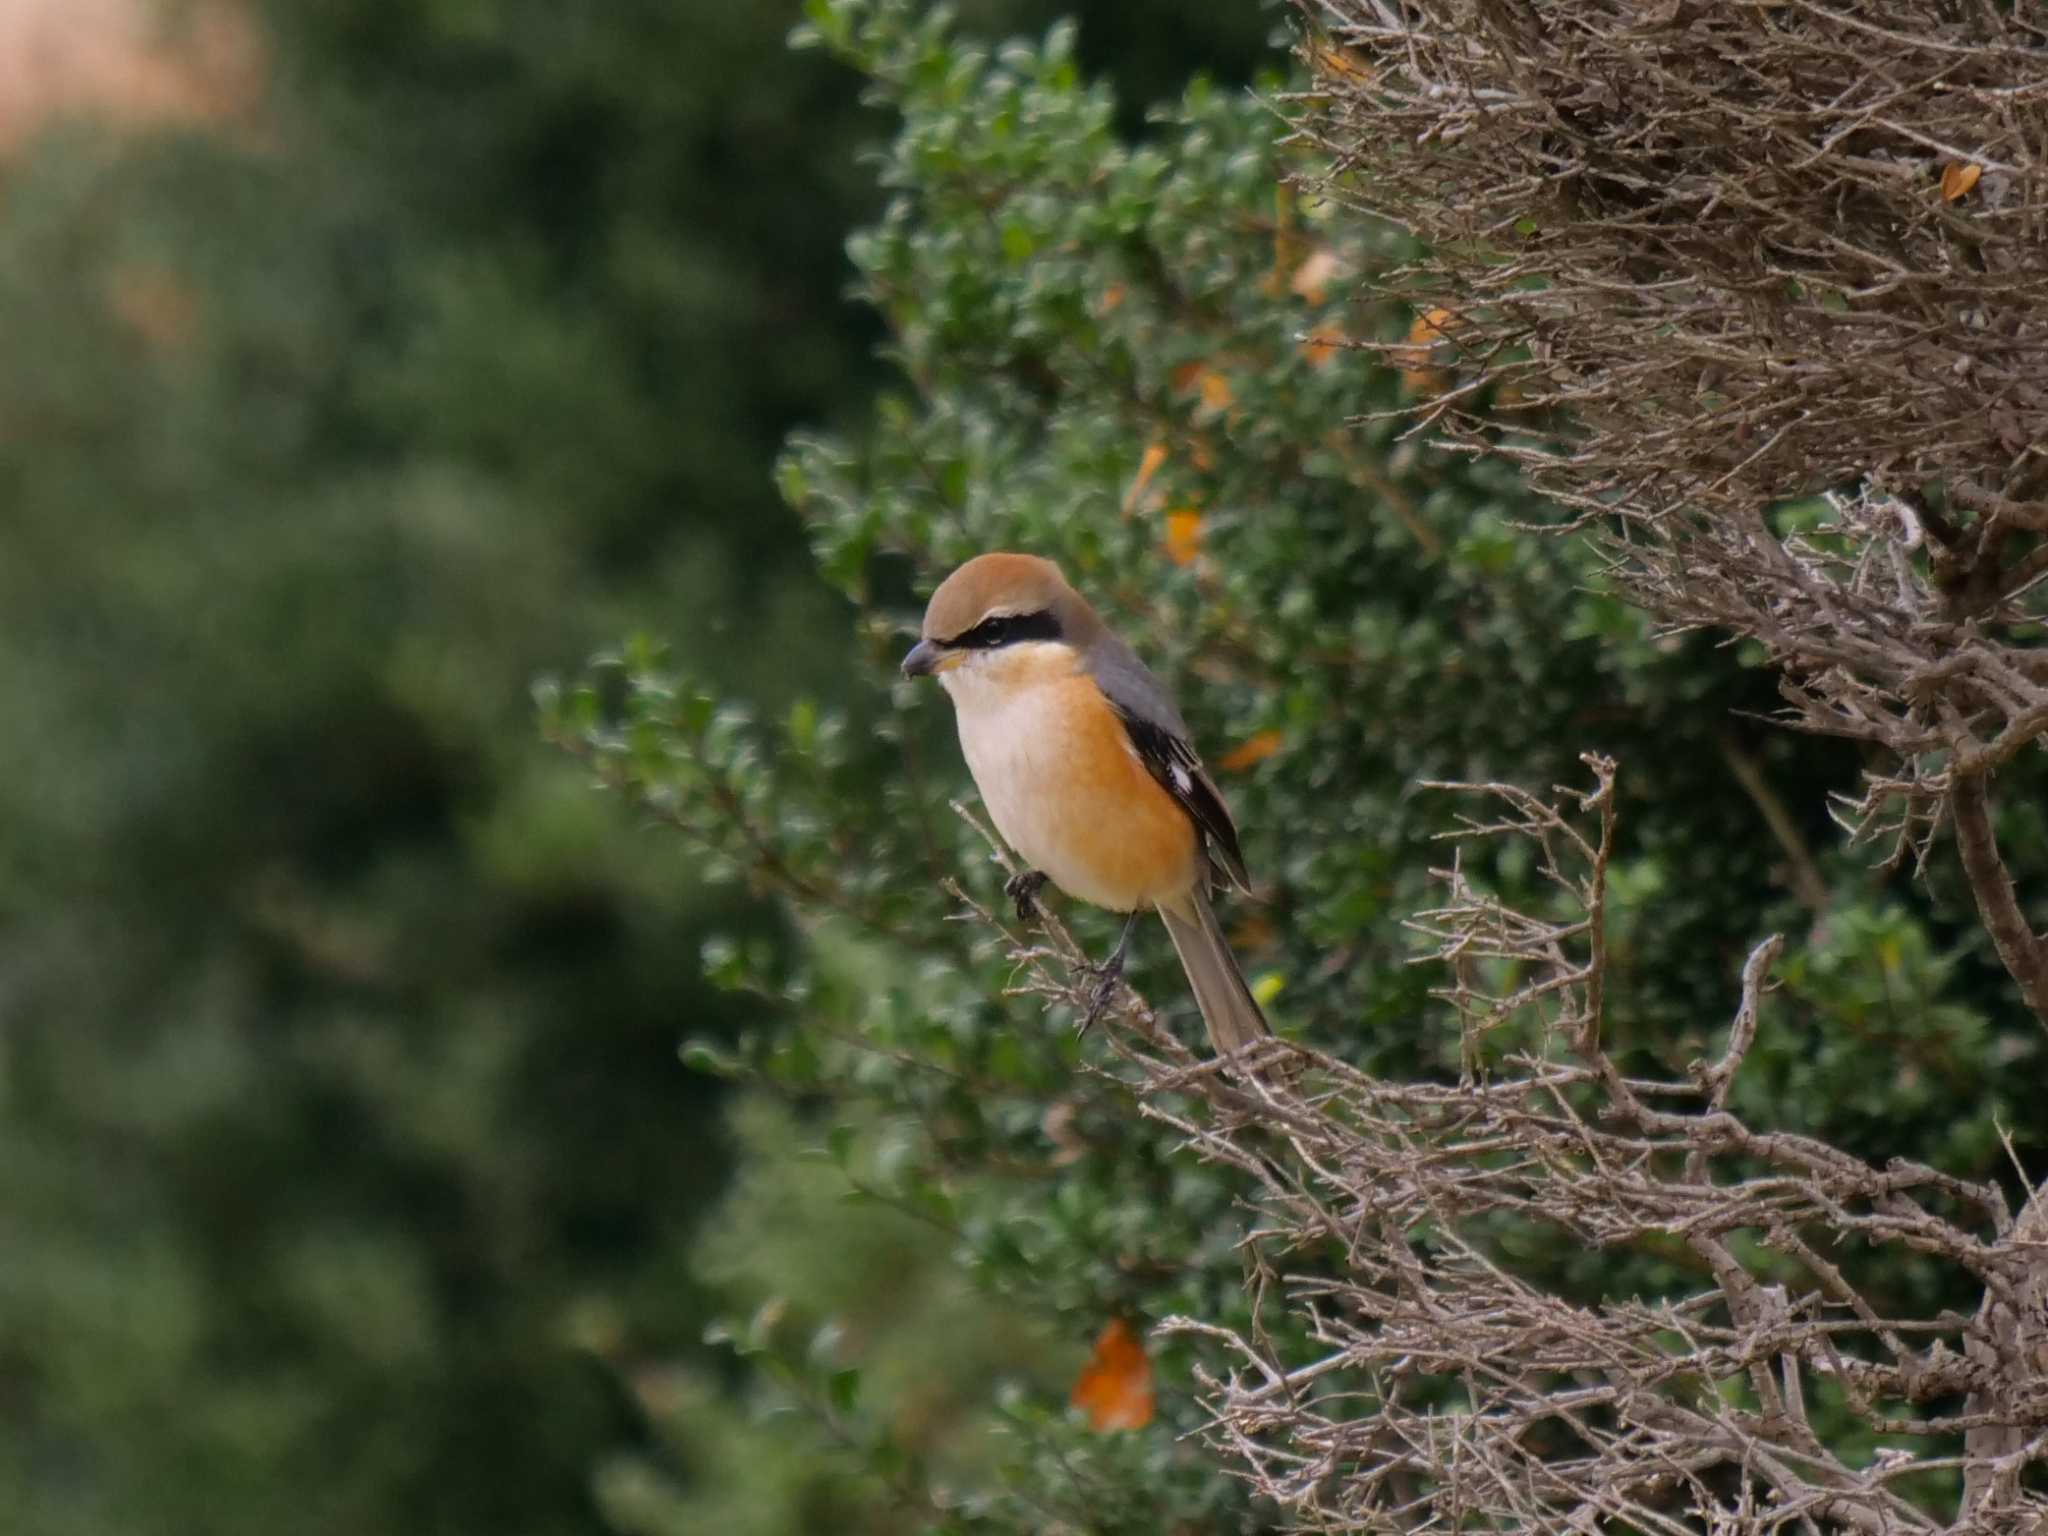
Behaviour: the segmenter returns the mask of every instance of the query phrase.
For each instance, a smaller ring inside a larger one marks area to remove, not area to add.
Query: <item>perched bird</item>
[[[905,676],[935,675],[953,700],[963,753],[998,832],[1031,869],[1009,887],[1022,915],[1047,878],[1068,895],[1131,916],[1102,972],[1104,999],[1120,968],[1136,914],[1149,907],[1159,912],[1182,963],[1216,1051],[1226,1055],[1270,1034],[1208,900],[1212,880],[1248,887],[1233,819],[1193,747],[1169,692],[1047,559],[1000,551],[973,558],[946,578],[928,602],[919,640],[901,663]]]

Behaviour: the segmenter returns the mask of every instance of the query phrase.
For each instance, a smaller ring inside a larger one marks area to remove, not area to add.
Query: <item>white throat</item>
[[[961,662],[939,673],[939,680],[962,717],[1004,713],[1020,702],[1020,696],[1042,685],[1072,676],[1079,668],[1079,657],[1073,648],[1060,640],[1018,642],[987,651],[968,651]]]

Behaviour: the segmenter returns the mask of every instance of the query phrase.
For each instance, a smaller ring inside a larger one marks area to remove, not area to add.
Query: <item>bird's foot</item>
[[[1085,1035],[1112,1003],[1122,976],[1122,955],[1120,951],[1099,966],[1085,963],[1079,968],[1096,979],[1090,991],[1089,1005],[1076,1027],[1076,1035]]]
[[[1094,985],[1091,990],[1089,1006],[1077,1027],[1077,1034],[1085,1035],[1114,999],[1122,976],[1130,935],[1136,916],[1135,911],[1124,925],[1117,944],[1109,956],[1099,964],[1083,961],[1075,966],[1082,974],[1094,977]]]
[[[1035,870],[1027,870],[1010,878],[1004,886],[1005,894],[1013,901],[1018,921],[1029,922],[1038,914],[1037,897],[1050,878],[1045,873]]]

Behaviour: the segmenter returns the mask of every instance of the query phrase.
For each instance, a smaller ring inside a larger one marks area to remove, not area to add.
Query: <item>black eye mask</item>
[[[946,643],[949,647],[968,649],[992,649],[1011,644],[1033,641],[1056,640],[1061,636],[1058,622],[1051,610],[1041,610],[1032,613],[992,616]]]

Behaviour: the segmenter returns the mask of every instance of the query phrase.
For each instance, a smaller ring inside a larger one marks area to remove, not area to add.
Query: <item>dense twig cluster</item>
[[[1168,1327],[1212,1336],[1234,1368],[1206,1382],[1217,1444],[1303,1529],[1400,1532],[1470,1528],[1571,1532],[2022,1532],[2048,1528],[2039,1470],[2048,1467],[2048,1194],[2013,1214],[2001,1189],[1902,1161],[1877,1167],[1811,1138],[1752,1127],[1728,1108],[1730,1087],[1757,1035],[1777,938],[1751,953],[1724,1053],[1677,1081],[1629,1076],[1604,1045],[1602,910],[1615,817],[1612,764],[1589,758],[1595,784],[1567,808],[1506,785],[1477,786],[1497,811],[1464,836],[1528,840],[1558,900],[1549,914],[1511,910],[1451,865],[1442,906],[1417,918],[1448,978],[1440,993],[1462,1025],[1468,1067],[1458,1082],[1381,1082],[1333,1059],[1275,1041],[1267,1057],[1226,1067],[1193,1057],[1132,997],[1118,1047],[1139,1070],[1145,1112],[1172,1124],[1199,1153],[1239,1167],[1259,1189],[1260,1223],[1248,1244],[1263,1296],[1310,1323],[1311,1353],[1284,1359],[1273,1341],[1182,1318]],[[1530,1278],[1514,1255],[1557,1250],[1559,1237],[1590,1250],[1661,1258],[1678,1279],[1659,1294],[1580,1294]],[[1912,1306],[1869,1282],[1897,1251],[1926,1255],[1966,1277],[1983,1302],[1971,1316]],[[1092,983],[1063,929],[1048,919],[1046,944],[1018,946],[1025,988],[1081,1008]],[[1289,1055],[1308,1059],[1305,1075],[1276,1070]]]
[[[1849,824],[1919,855],[1945,820],[1995,948],[2035,1016],[2048,1022],[2048,950],[2028,920],[1996,841],[1988,780],[2048,730],[2048,656],[2039,647],[2039,584],[2048,571],[2048,16],[1994,0],[1619,6],[1593,0],[1303,0],[1318,78],[1297,119],[1329,158],[1331,191],[1422,236],[1430,256],[1389,281],[1419,319],[1389,350],[1409,373],[1420,418],[1450,442],[1509,455],[1609,550],[1621,586],[1668,623],[1757,640],[1782,668],[1790,721],[1882,750]],[[1349,1082],[1328,1099],[1292,1191],[1273,1188],[1278,1234],[1296,1246],[1343,1237],[1351,1277],[1316,1302],[1323,1372],[1363,1380],[1376,1414],[1323,1411],[1250,1342],[1244,1370],[1218,1386],[1217,1430],[1306,1521],[1400,1530],[1442,1520],[1554,1530],[2048,1529],[2038,1468],[2048,1447],[2048,1197],[2010,1218],[1998,1191],[1746,1126],[1727,1109],[1727,1089],[1754,1034],[1770,946],[1752,956],[1726,1056],[1680,1083],[1631,1081],[1602,1048],[1601,900],[1612,799],[1603,767],[1590,839],[1543,801],[1496,787],[1507,813],[1486,831],[1535,839],[1582,907],[1555,921],[1505,911],[1452,872],[1451,900],[1430,918],[1473,1049],[1534,1010],[1544,1040],[1451,1090]],[[1569,1298],[1537,1290],[1501,1259],[1502,1233],[1521,1221],[1613,1250],[1660,1244],[1691,1256],[1702,1283],[1657,1298]],[[1889,1310],[1849,1277],[1899,1246],[1952,1265],[1983,1297],[1971,1316]],[[1188,1132],[1221,1156],[1236,1139],[1191,1120]],[[1945,1470],[1957,1493],[1945,1505],[1926,1479]]]
[[[1985,775],[2037,738],[2048,719],[2048,659],[2032,646],[2037,584],[2048,571],[2048,12],[1999,0],[1778,0],[1772,3],[1619,5],[1600,0],[1297,0],[1310,25],[1317,87],[1296,103],[1299,127],[1328,157],[1327,190],[1424,237],[1428,259],[1386,280],[1421,316],[1409,338],[1386,345],[1424,390],[1418,413],[1450,439],[1518,458],[1545,492],[1611,539],[1619,579],[1663,619],[1756,637],[1785,667],[1796,722],[1887,747],[1899,766],[1875,779],[1855,821],[1923,848],[1960,781]]]

